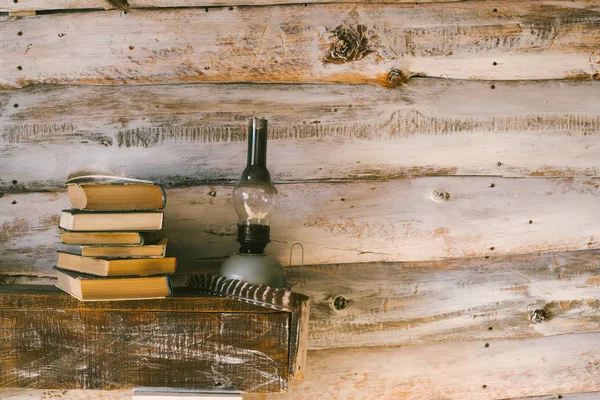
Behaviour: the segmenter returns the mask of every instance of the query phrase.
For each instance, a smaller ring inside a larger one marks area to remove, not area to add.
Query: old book
[[[162,235],[162,231],[148,232],[74,232],[61,230],[60,235],[62,243],[68,245],[84,245],[107,246],[138,246],[150,244],[156,244],[160,239]]]
[[[147,277],[103,278],[62,270],[56,267],[56,272],[58,280],[56,286],[76,298],[83,301],[118,300],[151,299],[168,297],[172,294],[168,276]]]
[[[85,212],[74,210],[64,210],[61,216],[59,226],[60,228],[71,231],[153,231],[162,229],[163,219],[163,212]]]
[[[88,257],[128,258],[161,258],[165,256],[167,243],[167,238],[164,238],[155,244],[144,245],[140,246],[81,246],[80,250],[81,256]]]
[[[59,268],[98,276],[145,276],[165,274],[172,274],[176,272],[177,265],[177,261],[176,257],[155,258],[121,259],[108,259],[84,257],[79,255],[61,251],[59,251],[57,265]]]
[[[68,197],[74,209],[100,211],[122,211],[145,210],[161,209],[165,207],[166,203],[166,195],[162,187],[156,184],[142,183],[108,183],[104,184],[92,183],[84,183],[80,184],[67,184]]]

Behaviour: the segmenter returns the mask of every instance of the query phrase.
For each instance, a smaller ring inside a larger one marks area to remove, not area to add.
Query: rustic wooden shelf
[[[228,298],[198,294],[195,290],[178,288],[171,299],[157,300],[106,302],[81,302],[50,286],[0,285],[0,388],[120,389],[138,387],[165,387],[201,390],[229,390],[253,392],[279,392],[287,390],[288,378],[302,378],[305,349],[300,338],[306,332],[300,332],[298,318],[293,312],[281,311]]]

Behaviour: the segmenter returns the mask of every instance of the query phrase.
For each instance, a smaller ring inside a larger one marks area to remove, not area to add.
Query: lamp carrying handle
[[[298,242],[295,243],[291,245],[290,252],[289,267],[293,266],[292,265],[292,262],[293,254],[295,246],[300,246],[301,252],[300,276],[300,280],[297,282],[292,283],[288,285],[290,289],[294,286],[300,283],[300,287],[303,287],[305,285],[304,268],[304,248],[302,244]]]

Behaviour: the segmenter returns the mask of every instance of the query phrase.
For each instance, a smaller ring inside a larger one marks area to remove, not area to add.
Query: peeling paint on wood
[[[86,165],[102,164],[133,177],[152,179],[168,187],[237,181],[244,166],[248,117],[259,115],[270,120],[269,167],[276,181],[374,180],[427,175],[558,176],[600,176],[600,118],[596,103],[600,83],[552,82],[520,82],[499,84],[493,96],[489,95],[489,83],[420,79],[400,91],[367,86],[261,85],[170,85],[135,87],[39,87],[0,92],[0,103],[5,105],[0,115],[0,191],[9,193],[62,188],[66,175]],[[18,108],[11,107],[16,102],[22,105]],[[141,97],[153,100],[140,102]]]
[[[7,72],[0,77],[0,88],[12,89],[34,84],[130,84],[219,82],[348,83],[386,84],[389,71],[399,69],[407,75],[479,80],[554,79],[589,76],[600,73],[600,65],[589,62],[600,49],[598,19],[594,4],[586,1],[558,2],[549,1],[529,2],[504,2],[497,13],[491,12],[489,2],[472,2],[466,7],[459,3],[416,4],[322,4],[306,7],[302,4],[286,6],[219,8],[206,12],[205,8],[141,10],[123,15],[118,11],[45,15],[26,18],[0,17],[0,31],[14,33],[1,36],[0,43],[4,56],[0,61],[0,69]]]
[[[300,184],[279,185],[280,202],[272,221],[272,241],[266,250],[284,264],[288,263],[290,246],[297,241],[304,245],[306,264],[348,263],[379,261],[437,260],[447,258],[472,257],[554,251],[585,250],[599,248],[600,222],[596,213],[590,211],[596,208],[600,191],[599,179],[543,178],[435,177],[376,182]],[[237,220],[230,198],[232,187],[214,186],[200,186],[191,188],[167,190],[168,205],[165,211],[165,235],[170,238],[169,254],[179,257],[181,272],[203,272],[219,264],[223,258],[236,251],[239,246],[231,236],[213,233],[231,231]],[[27,234],[5,242],[0,253],[1,274],[51,274],[50,268],[55,263],[58,233],[54,223],[39,223],[58,215],[61,209],[68,208],[68,201],[64,191],[50,194],[9,194],[0,199],[0,224],[18,217],[29,220],[30,228]],[[437,201],[432,198],[433,191],[448,193],[448,201]]]

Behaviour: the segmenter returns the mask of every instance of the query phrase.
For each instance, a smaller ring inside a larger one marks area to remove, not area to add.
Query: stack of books
[[[68,195],[73,209],[63,211],[60,220],[61,242],[69,247],[59,251],[56,269],[58,278],[57,287],[83,301],[165,298],[172,295],[168,275],[176,272],[177,262],[176,257],[165,257],[167,241],[161,234],[163,226],[163,209],[166,204],[166,195],[161,187],[152,183],[81,183],[67,185]]]

